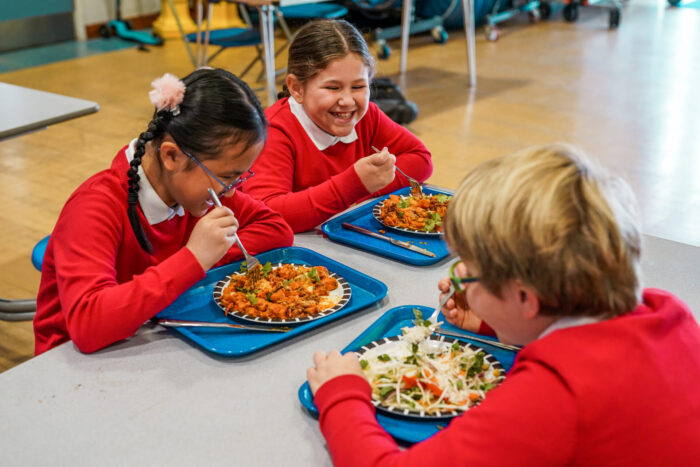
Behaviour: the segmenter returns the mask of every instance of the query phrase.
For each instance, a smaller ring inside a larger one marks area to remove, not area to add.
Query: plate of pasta
[[[301,264],[282,263],[272,264],[268,262],[263,266],[259,279],[255,280],[247,275],[244,267],[239,271],[223,278],[214,287],[213,296],[214,300],[227,316],[233,316],[241,319],[258,323],[291,324],[307,322],[322,318],[340,310],[349,302],[352,293],[351,288],[346,280],[322,266],[312,266]]]
[[[469,343],[432,334],[434,326],[417,318],[417,326],[402,328],[403,335],[387,337],[371,342],[356,351],[359,355],[361,367],[372,388],[372,401],[378,411],[395,416],[423,419],[448,419],[459,415],[480,403],[488,392],[505,379],[505,372],[502,365],[493,356],[482,349]]]
[[[372,212],[375,219],[386,227],[404,232],[433,236],[440,236],[443,232],[443,222],[451,196],[444,194],[425,194],[421,197],[416,197],[412,195],[398,195],[392,194],[374,206]]]

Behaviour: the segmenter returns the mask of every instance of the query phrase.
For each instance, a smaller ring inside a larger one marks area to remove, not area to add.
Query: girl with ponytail
[[[370,84],[374,69],[374,61],[360,32],[345,20],[323,20],[307,23],[298,31],[290,47],[285,86],[279,100],[264,111],[270,123],[268,142],[252,169],[259,175],[243,184],[243,190],[279,212],[296,232],[309,230],[357,202],[372,196],[380,196],[409,185],[408,178],[395,172],[395,166],[416,180],[423,182],[431,175],[433,167],[430,153],[419,139],[408,130],[395,123],[370,100]]]
[[[240,259],[243,255],[234,242],[236,233],[251,254],[292,244],[293,234],[280,215],[237,189],[242,181],[252,176],[251,165],[262,149],[266,138],[266,120],[259,102],[247,85],[229,72],[219,69],[199,69],[180,80],[169,73],[154,81],[150,97],[155,109],[153,117],[141,134],[117,154],[110,168],[91,177],[73,193],[62,210],[46,249],[34,323],[36,355],[71,339],[82,352],[93,352],[132,335],[144,323],[170,304],[178,296],[201,279],[210,268]],[[215,207],[208,193],[210,187],[218,194],[223,207]]]

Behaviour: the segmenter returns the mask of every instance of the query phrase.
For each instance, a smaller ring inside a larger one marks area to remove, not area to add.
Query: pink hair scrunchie
[[[179,104],[183,101],[186,88],[185,84],[175,76],[169,73],[165,73],[162,77],[155,79],[151,84],[153,88],[149,93],[150,100],[158,111],[165,110],[171,111],[174,117],[180,113]]]

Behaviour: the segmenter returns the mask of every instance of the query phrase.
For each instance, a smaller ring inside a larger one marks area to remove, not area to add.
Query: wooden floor
[[[390,76],[401,82],[408,98],[419,104],[419,117],[410,127],[432,151],[436,171],[429,182],[453,189],[468,170],[482,161],[533,144],[564,140],[580,145],[592,155],[628,178],[641,202],[645,233],[700,246],[700,10],[688,8],[670,9],[662,1],[634,0],[624,9],[619,31],[607,31],[607,15],[599,10],[582,10],[578,23],[565,23],[558,14],[548,21],[531,26],[524,17],[504,25],[502,37],[497,43],[486,42],[482,34],[477,35],[477,88],[467,87],[466,49],[462,34],[455,30],[445,45],[434,44],[429,37],[412,38],[406,77],[398,77],[398,41],[390,60],[378,63],[379,74]],[[31,266],[30,254],[35,243],[50,232],[65,200],[84,179],[109,165],[117,150],[142,131],[152,112],[147,94],[151,80],[167,71],[182,76],[192,70],[182,43],[171,41],[161,48],[151,48],[148,53],[130,49],[1,74],[0,81],[96,101],[101,105],[100,112],[0,143],[0,297],[25,299],[36,295],[40,276]],[[0,372],[30,358],[34,350],[31,323],[0,323]],[[226,51],[212,64],[238,72],[252,56],[252,50]],[[283,67],[283,53],[277,64]]]

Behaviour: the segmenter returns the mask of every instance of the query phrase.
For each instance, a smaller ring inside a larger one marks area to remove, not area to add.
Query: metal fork
[[[254,256],[248,253],[241,242],[237,234],[235,234],[235,240],[239,248],[243,252],[246,262],[247,275],[253,282],[257,282],[261,277],[261,272],[262,266],[259,260]],[[218,197],[212,188],[208,189],[211,198],[217,207],[223,207]]]
[[[409,176],[404,172],[395,164],[394,168],[408,180],[411,187],[411,194],[416,198],[421,198],[424,196],[420,182],[413,178]],[[378,152],[382,152],[374,146],[371,146],[372,149]]]
[[[434,324],[437,323],[437,318],[442,308],[446,303],[454,294],[456,290],[453,284],[450,284],[450,287],[443,297],[440,301],[438,306],[427,320]]]

